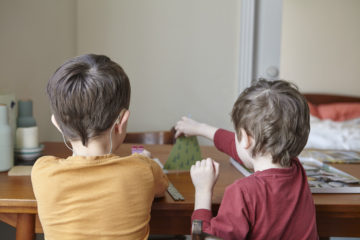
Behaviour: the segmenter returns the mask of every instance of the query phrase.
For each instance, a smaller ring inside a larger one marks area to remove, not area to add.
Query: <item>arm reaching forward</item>
[[[186,117],[182,117],[181,120],[176,123],[175,127],[176,133],[175,135],[176,139],[179,135],[183,134],[186,136],[202,136],[209,139],[213,141],[214,139],[214,135],[218,128],[208,125],[204,123],[200,123],[192,119]]]

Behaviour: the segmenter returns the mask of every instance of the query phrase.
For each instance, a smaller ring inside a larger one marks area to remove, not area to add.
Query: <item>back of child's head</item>
[[[57,122],[64,135],[71,140],[81,140],[83,145],[87,145],[89,138],[98,136],[113,125],[122,110],[129,108],[131,91],[129,79],[123,69],[116,63],[106,56],[91,54],[86,54],[69,60],[59,67],[50,79],[47,85],[47,92],[50,99],[52,111]]]
[[[309,116],[309,111],[307,102],[295,85],[286,81],[269,81],[261,79],[253,85],[242,92],[233,106],[232,114],[232,118],[236,131],[238,139],[241,140],[241,128],[256,141],[251,153],[253,156],[271,154],[274,163],[279,163],[282,167],[287,167],[291,165],[291,158],[298,156],[305,146],[307,141],[310,129]]]

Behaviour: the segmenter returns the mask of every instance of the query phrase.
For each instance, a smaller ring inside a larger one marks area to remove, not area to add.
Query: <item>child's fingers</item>
[[[147,157],[151,158],[152,156],[150,152],[145,149],[140,153],[140,154]]]
[[[213,171],[215,176],[218,176],[219,172],[219,163],[218,163],[212,159],[210,157],[209,159],[208,157],[207,162],[211,167]]]
[[[213,160],[211,158],[207,158],[206,161],[206,165],[211,168],[213,168]]]
[[[175,138],[176,138],[184,134],[184,131],[183,120],[181,120],[177,122],[175,126],[176,133],[175,134]]]
[[[179,125],[179,120],[175,125],[175,127],[174,127],[176,131],[175,136],[176,139],[181,133],[180,129],[178,128],[180,128]]]
[[[201,161],[196,161],[195,165],[196,167],[200,167],[201,165]]]
[[[196,166],[194,165],[192,165],[190,169],[190,172],[191,176],[194,171]]]
[[[180,136],[181,132],[178,130],[176,130],[175,137],[176,138],[178,138]]]
[[[201,162],[201,167],[204,167],[202,168],[206,167],[207,163],[207,160],[205,159],[204,158]]]
[[[214,169],[215,171],[215,175],[218,176],[219,174],[219,170],[220,164],[218,162],[214,161],[213,162]]]

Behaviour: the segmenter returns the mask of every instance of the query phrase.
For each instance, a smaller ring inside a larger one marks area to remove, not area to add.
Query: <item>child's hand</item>
[[[196,192],[197,191],[212,192],[214,186],[218,178],[219,172],[219,163],[216,162],[211,159],[212,158],[208,158],[201,161],[197,161],[195,165],[192,166],[190,172],[193,184],[194,184]]]
[[[186,136],[200,135],[199,134],[199,129],[201,124],[200,123],[196,121],[186,117],[182,117],[181,120],[176,123],[175,128],[176,132],[175,137],[176,138],[182,134],[183,134]]]
[[[176,123],[175,128],[176,132],[175,137],[176,138],[183,134],[186,136],[194,136],[194,135],[198,136],[202,136],[208,138],[208,139],[213,141],[215,133],[216,132],[218,128],[202,123],[200,123],[196,121],[186,117],[182,117],[181,120]]]
[[[149,158],[152,158],[152,154],[148,151],[145,149],[140,153],[138,153]]]
[[[198,161],[191,168],[190,172],[193,183],[195,187],[195,199],[194,208],[195,210],[200,209],[206,209],[211,210],[211,205],[212,191],[215,184],[217,180],[219,173],[219,164],[208,157],[206,160]]]

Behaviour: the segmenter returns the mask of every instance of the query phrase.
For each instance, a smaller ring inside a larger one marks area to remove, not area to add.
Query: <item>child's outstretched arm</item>
[[[213,141],[214,139],[214,135],[218,128],[208,125],[207,124],[198,122],[190,118],[186,117],[182,117],[181,120],[176,123],[175,127],[176,133],[175,135],[176,139],[179,135],[183,134],[186,136],[202,136],[209,139]]]
[[[211,200],[214,186],[218,178],[219,172],[219,164],[211,159],[208,158],[201,161],[197,161],[196,164],[192,166],[190,172],[193,184],[195,188],[195,205],[194,210],[201,209],[206,209],[211,210]]]

